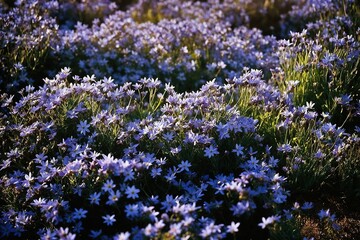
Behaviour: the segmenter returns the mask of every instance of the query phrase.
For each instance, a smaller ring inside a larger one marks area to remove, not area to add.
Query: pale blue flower
[[[218,148],[212,145],[211,145],[205,149],[204,152],[204,156],[210,158],[220,153],[218,151],[217,149]]]
[[[113,222],[116,222],[115,215],[110,215],[106,214],[108,215],[102,216],[102,217],[104,221],[104,225],[105,223],[107,226],[111,226],[115,223]]]
[[[141,191],[134,186],[128,186],[125,191],[125,193],[127,196],[127,198],[135,199],[139,197],[138,193]]]

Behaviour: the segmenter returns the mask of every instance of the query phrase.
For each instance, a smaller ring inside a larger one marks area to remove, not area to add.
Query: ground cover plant
[[[21,1],[0,1],[0,197],[0,238],[5,239],[356,239],[360,234],[360,90],[359,65],[360,2],[351,0],[281,0],[268,1],[228,0],[188,1],[184,0],[94,1],[61,0],[57,1],[25,0]]]

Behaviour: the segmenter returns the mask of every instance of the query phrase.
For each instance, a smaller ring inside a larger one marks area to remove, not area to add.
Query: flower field
[[[210,0],[205,1],[177,0],[98,0],[60,0],[56,1],[30,0],[0,1],[0,239],[7,239],[228,239],[359,239],[360,229],[360,2],[356,0]]]

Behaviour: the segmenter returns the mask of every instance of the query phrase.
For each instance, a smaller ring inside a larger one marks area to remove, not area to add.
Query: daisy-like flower
[[[76,235],[70,232],[69,229],[70,228],[66,228],[60,227],[61,228],[57,230],[57,234],[60,238],[61,236],[61,239],[65,239],[74,240],[76,236]]]
[[[111,205],[117,202],[119,199],[121,195],[120,191],[118,190],[115,191],[117,192],[111,191],[109,197],[108,196],[108,201],[106,203],[107,205]]]
[[[87,120],[83,120],[85,121],[80,121],[80,122],[77,126],[77,131],[81,134],[85,135],[85,134],[91,130],[89,130],[90,124],[87,123]]]
[[[202,229],[200,235],[202,238],[213,237],[215,235],[216,237],[216,234],[221,232],[221,228],[223,225],[224,224],[216,225],[213,221],[211,222],[205,226],[206,227]],[[210,238],[213,239],[217,239],[215,236],[214,238]]]
[[[247,201],[241,201],[243,202],[238,202],[237,204],[232,206],[230,209],[233,213],[235,215],[241,215],[250,210],[250,203]]]
[[[232,152],[233,152],[238,156],[240,156],[244,154],[243,151],[244,147],[239,144],[236,144],[235,149],[232,150]]]
[[[139,205],[137,204],[129,204],[125,206],[125,209],[126,217],[131,218],[138,216],[139,212]]]
[[[189,171],[189,167],[191,167],[191,163],[187,160],[183,161],[178,165],[178,166],[181,172],[182,171]]]
[[[139,197],[138,194],[141,191],[134,186],[129,187],[129,185],[126,189],[125,193],[127,196],[127,198],[130,198],[135,199]]]
[[[116,222],[115,215],[111,215],[111,216],[107,214],[106,216],[102,216],[103,220],[104,220],[104,224],[106,224],[107,226],[111,226],[115,223],[113,222]]]
[[[119,234],[116,235],[116,237],[115,235],[113,239],[116,240],[126,240],[130,239],[130,233],[128,232],[123,232]]]
[[[219,154],[217,147],[215,147],[212,145],[211,145],[205,149],[204,152],[204,156],[210,158],[214,156],[215,155]]]
[[[175,237],[181,233],[181,223],[173,223],[175,224],[171,224],[170,227],[169,234]]]
[[[265,229],[267,225],[269,225],[275,222],[278,222],[280,220],[280,216],[278,216],[274,215],[276,216],[271,216],[267,218],[262,217],[262,223],[257,224],[263,229]]]
[[[57,233],[54,231],[53,233],[50,229],[46,229],[46,234],[45,232],[43,236],[41,236],[41,239],[57,239],[56,237]]]
[[[92,194],[91,194],[88,199],[89,200],[91,204],[98,205],[99,205],[101,193],[96,192]]]
[[[236,223],[232,221],[230,225],[227,226],[227,232],[229,233],[233,233],[238,232],[238,228],[240,225],[239,221],[238,223]]]
[[[102,188],[102,190],[105,192],[111,192],[112,190],[115,186],[115,184],[114,184],[112,179],[110,179],[105,182]]]
[[[161,176],[162,169],[160,168],[155,168],[151,169],[151,175],[154,179],[156,176]]]
[[[80,219],[85,218],[88,211],[81,208],[77,209],[76,207],[75,210],[73,214],[73,218],[76,219]]]

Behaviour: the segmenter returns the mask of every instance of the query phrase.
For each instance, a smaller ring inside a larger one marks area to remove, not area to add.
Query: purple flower
[[[105,223],[107,226],[111,226],[115,223],[113,222],[116,222],[115,215],[110,215],[106,214],[108,215],[102,216],[102,217],[104,221],[104,225]]]
[[[135,199],[139,197],[138,193],[141,191],[134,186],[128,187],[130,186],[128,186],[125,191],[125,193],[127,196],[127,198]]]
[[[325,157],[325,155],[326,154],[322,153],[321,149],[318,149],[316,153],[314,155],[315,158],[321,159]]]
[[[77,131],[81,134],[85,135],[85,134],[91,130],[89,130],[90,124],[87,123],[87,120],[83,120],[85,121],[80,121],[80,122],[77,126]]]
[[[307,210],[313,208],[313,203],[311,202],[304,202],[303,206],[301,207],[303,210]]]
[[[57,233],[55,231],[53,232],[49,229],[47,229],[45,234],[44,234],[39,238],[42,240],[53,240],[57,239],[56,237]]]
[[[140,212],[139,205],[137,204],[129,204],[125,206],[125,211],[126,215],[128,218],[132,218],[138,216]]]
[[[340,95],[342,96],[338,99],[337,99],[339,104],[346,106],[349,106],[351,101],[352,101],[352,99],[351,95],[347,94],[343,95]]]
[[[120,191],[118,190],[117,189],[115,193],[115,191],[110,191],[110,193],[108,197],[108,201],[105,203],[108,205],[112,205],[116,203],[119,199],[121,195]]]
[[[59,239],[64,240],[74,240],[76,236],[76,235],[71,233],[68,228],[65,228],[65,229],[61,227],[57,232],[57,234],[59,238]]]
[[[162,202],[161,201],[162,207],[162,209],[166,209],[164,210],[169,211],[173,208],[172,207],[176,205],[176,201],[173,196],[169,195],[166,195],[166,200]]]
[[[250,210],[250,205],[249,201],[240,201],[242,202],[238,202],[235,206],[234,204],[230,209],[233,213],[233,215],[238,216],[236,215],[241,215]]]
[[[293,148],[290,144],[282,144],[282,145],[278,147],[278,151],[282,152],[283,153],[287,153],[292,152]]]
[[[91,204],[99,205],[100,201],[101,192],[100,194],[100,192],[96,192],[92,194],[91,194],[88,199],[90,201],[90,205]]]
[[[151,171],[151,176],[154,178],[158,176],[161,176],[162,170],[161,168],[152,168]]]
[[[75,210],[73,213],[73,218],[76,219],[80,219],[85,218],[88,211],[81,208],[77,209],[76,207]]]
[[[103,186],[102,189],[104,192],[111,192],[115,186],[115,184],[114,184],[112,179],[110,179],[106,181]]]
[[[327,210],[321,209],[318,214],[318,215],[320,219],[321,220],[325,218],[327,218],[335,220],[335,215],[331,215],[330,211],[328,208]]]
[[[81,233],[84,228],[82,224],[82,222],[77,222],[73,227],[73,231],[76,233]]]
[[[238,144],[236,144],[235,149],[232,150],[232,152],[234,152],[237,156],[241,156],[245,153],[243,153],[244,147],[242,145]]]
[[[210,158],[214,156],[215,155],[219,154],[218,149],[217,151],[217,147],[215,147],[212,145],[211,145],[205,149],[204,152],[204,156]]]
[[[189,171],[189,167],[191,167],[191,163],[187,160],[183,161],[181,161],[181,162],[178,166],[180,170],[180,172],[183,171],[187,171],[187,172]]]

